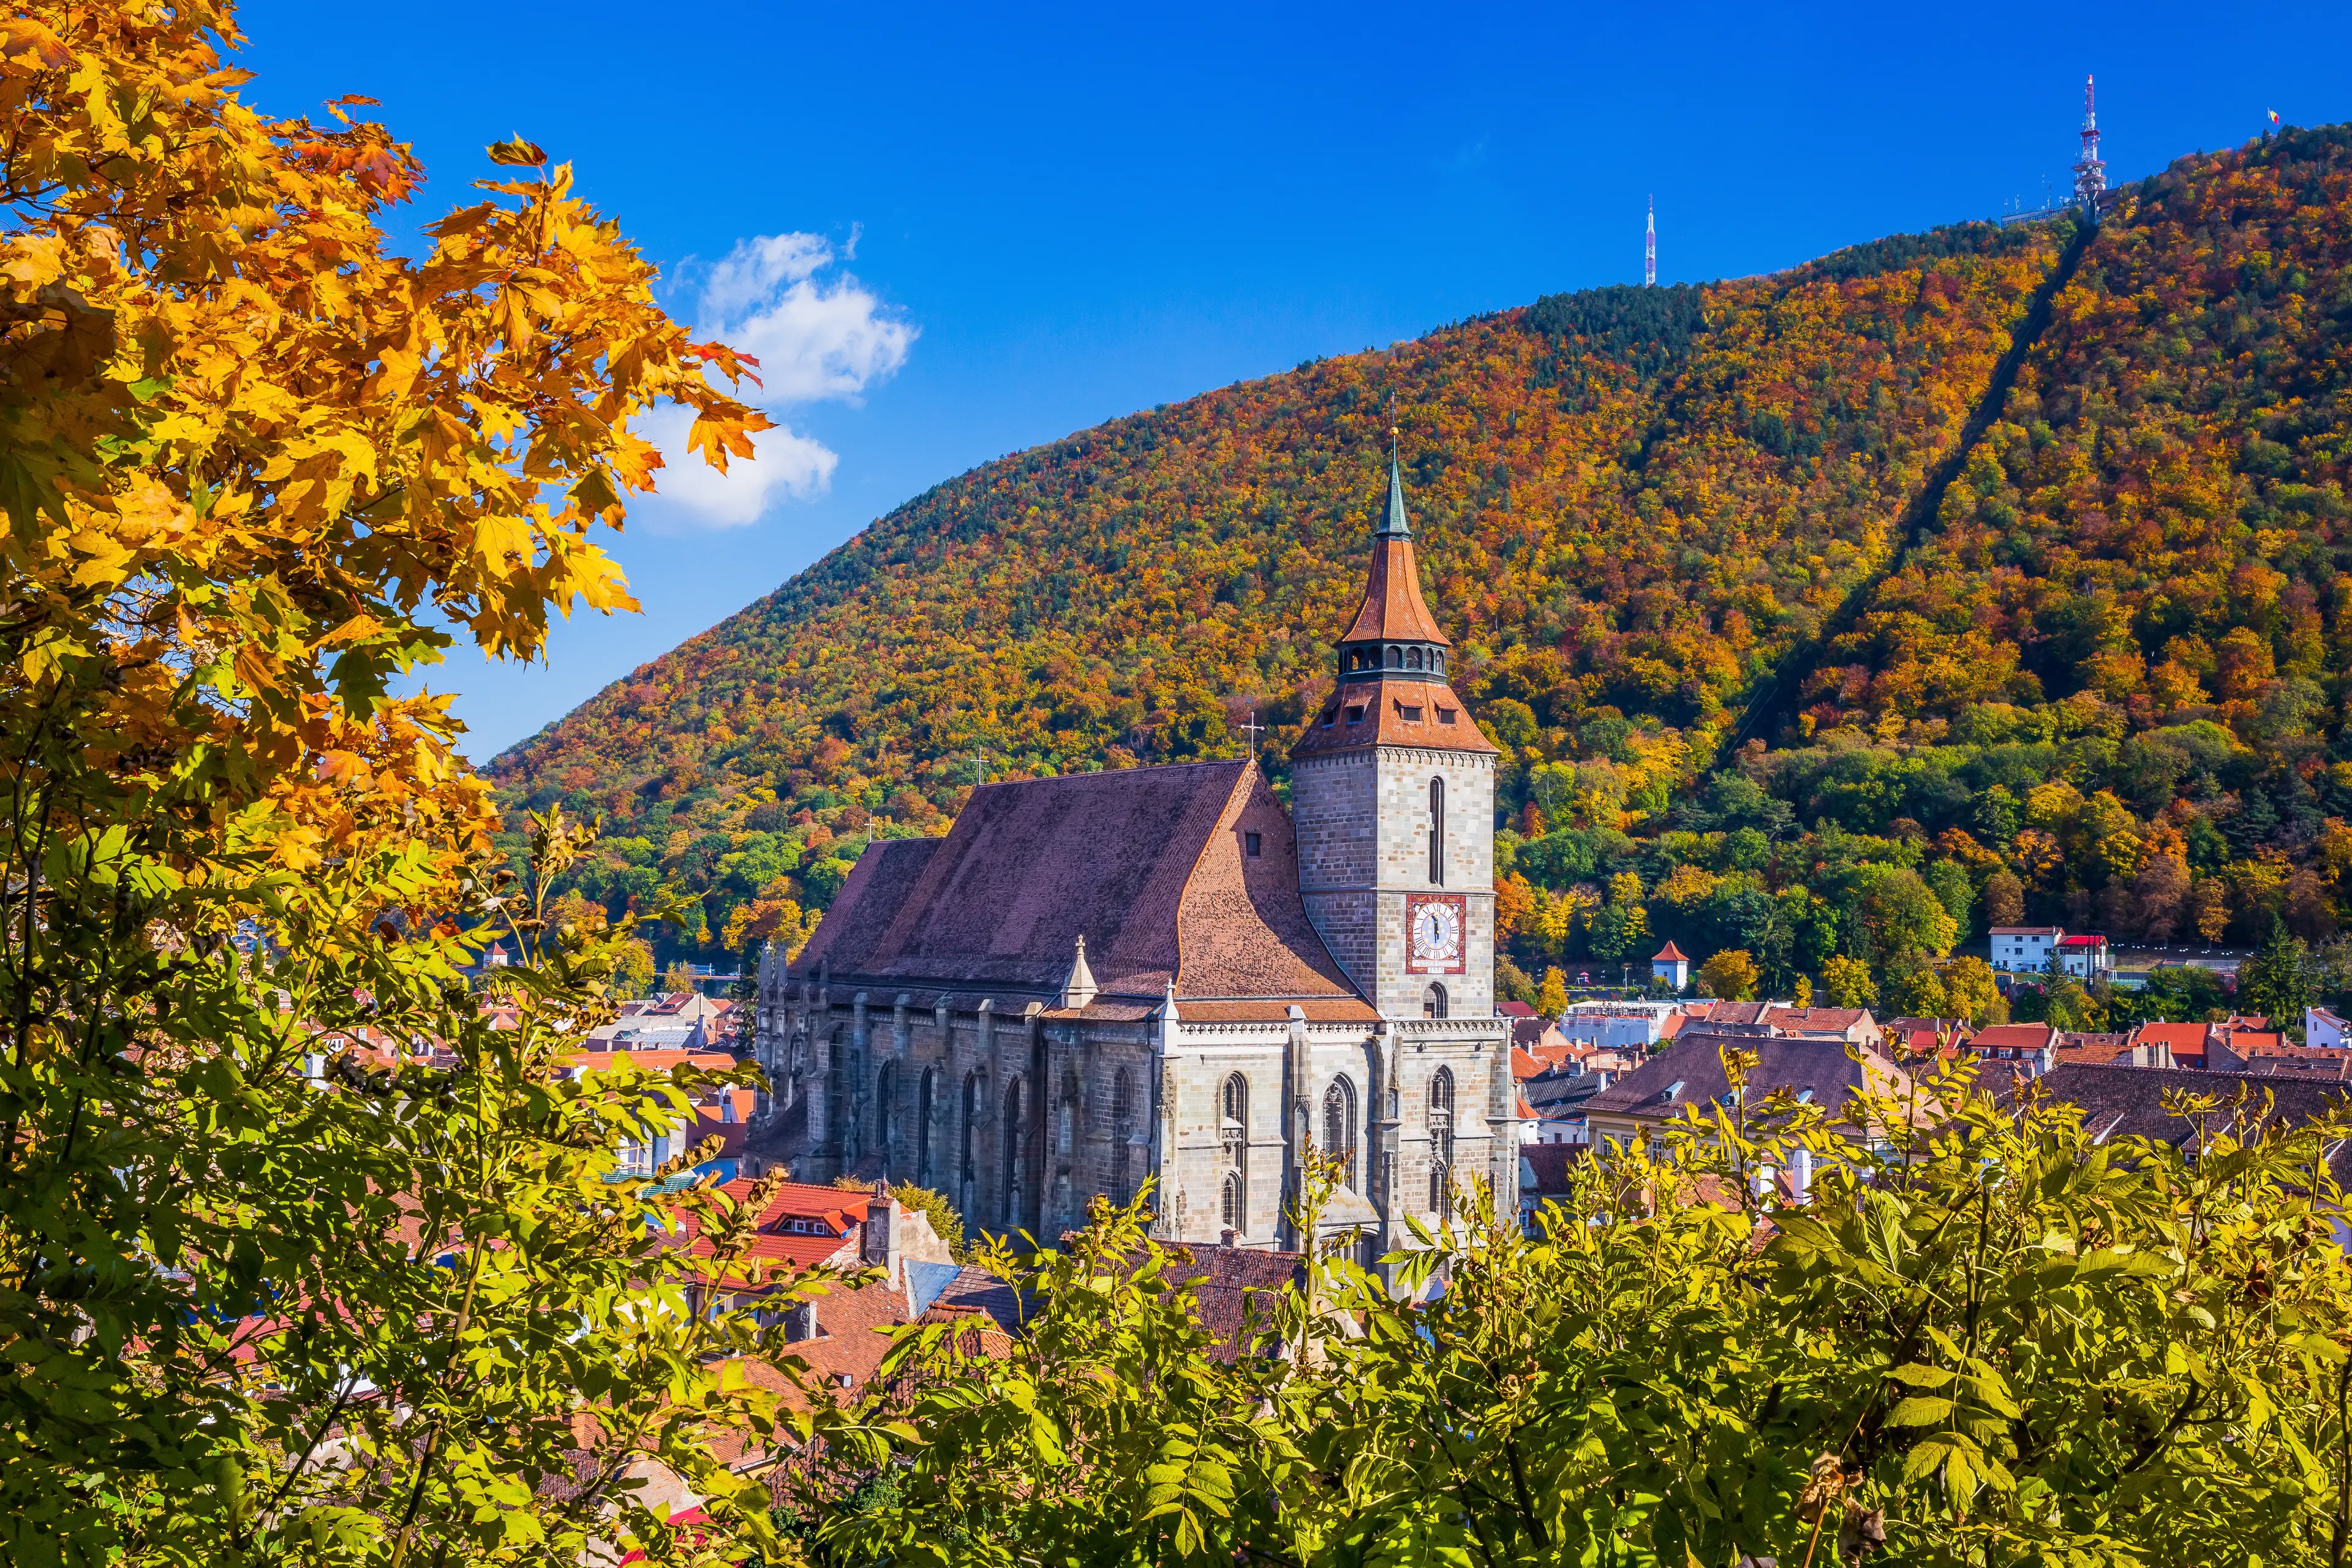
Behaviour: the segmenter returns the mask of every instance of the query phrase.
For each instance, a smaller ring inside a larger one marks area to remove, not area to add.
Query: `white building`
[[[2328,1008],[2311,1006],[2305,1009],[2305,1046],[2341,1049],[2347,1047],[2347,1022]]]
[[[2066,935],[2062,928],[2052,926],[1997,926],[1990,928],[1990,966],[1997,970],[2015,972],[2037,972],[2046,968],[2052,951]]]

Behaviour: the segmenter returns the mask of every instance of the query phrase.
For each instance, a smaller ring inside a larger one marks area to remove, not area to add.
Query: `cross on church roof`
[[[1244,722],[1241,727],[1247,737],[1250,752],[1254,757],[1258,748],[1258,736],[1264,732],[1265,727],[1256,721],[1253,708]]]

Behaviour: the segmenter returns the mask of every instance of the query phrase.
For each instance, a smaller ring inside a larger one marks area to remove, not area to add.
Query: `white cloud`
[[[837,454],[816,440],[781,426],[753,435],[754,460],[733,458],[723,476],[687,446],[693,415],[681,405],[665,405],[641,419],[639,432],[664,452],[665,465],[658,472],[656,493],[664,504],[660,515],[705,528],[726,529],[755,523],[776,500],[806,499],[826,489],[839,460]]]
[[[856,402],[868,385],[887,378],[903,365],[919,329],[895,314],[855,276],[834,269],[839,258],[823,236],[792,233],[743,239],[705,276],[697,304],[697,336],[719,339],[759,362],[759,386],[744,382],[737,394],[774,416],[792,405],[820,401]],[[827,489],[839,458],[819,441],[782,426],[755,437],[755,460],[734,463],[727,476],[716,475],[686,444],[690,419],[684,409],[668,405],[646,417],[640,428],[666,457],[657,489],[667,513],[705,527],[737,527],[754,521],[778,499],[806,499]]]

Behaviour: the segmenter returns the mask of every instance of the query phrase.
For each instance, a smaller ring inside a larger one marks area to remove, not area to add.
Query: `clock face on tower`
[[[1415,974],[1460,974],[1465,973],[1466,898],[1460,895],[1408,894],[1406,900],[1407,972]]]

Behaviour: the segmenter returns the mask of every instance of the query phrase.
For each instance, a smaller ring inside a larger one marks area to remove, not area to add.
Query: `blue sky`
[[[1657,199],[1664,281],[1769,271],[1851,242],[1995,211],[2069,178],[2084,71],[2096,71],[2107,163],[2119,181],[2253,133],[2266,108],[2305,124],[2352,119],[2352,5],[1759,5],[982,7],[414,0],[400,8],[268,0],[244,7],[253,101],[290,114],[343,92],[366,92],[433,174],[415,216],[421,223],[463,200],[488,142],[520,132],[575,165],[582,188],[662,264],[671,309],[764,348],[782,425],[757,480],[646,502],[614,542],[644,613],[576,619],[558,631],[545,666],[495,668],[460,649],[428,681],[457,692],[477,761],[532,732],[603,686],[770,591],[885,510],[975,464],[1132,410],[1573,288],[1638,280],[1643,201]]]

